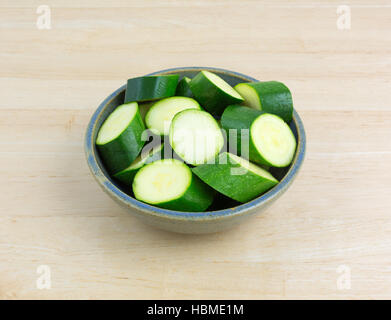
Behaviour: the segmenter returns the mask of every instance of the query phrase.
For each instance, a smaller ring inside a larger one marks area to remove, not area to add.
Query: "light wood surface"
[[[270,299],[391,298],[391,1],[343,1],[351,7],[351,30],[339,30],[336,25],[338,1],[208,1],[204,0],[180,1],[26,1],[1,0],[0,5],[0,279],[0,299],[27,298],[123,298],[134,299],[263,298]],[[308,140],[306,160],[299,176],[287,193],[265,213],[227,232],[201,236],[178,235],[152,229],[127,214],[102,192],[90,174],[83,154],[83,136],[90,117],[101,101],[130,77],[176,66],[215,66],[241,72],[263,80],[281,80],[293,91],[295,107],[304,121]],[[37,30],[37,7],[42,4],[51,6],[51,30]],[[36,285],[39,265],[49,266],[51,273],[51,289],[38,289]],[[339,276],[349,277],[350,270],[350,288],[338,286]]]

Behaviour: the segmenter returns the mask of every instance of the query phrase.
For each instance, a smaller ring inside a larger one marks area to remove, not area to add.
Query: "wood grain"
[[[0,110],[0,299],[97,298],[164,299],[187,298],[259,298],[272,299],[391,298],[391,54],[391,1],[348,1],[352,14],[351,30],[338,30],[336,25],[338,1],[224,1],[82,1],[45,1],[52,11],[52,30],[37,30],[36,25],[38,1],[6,1],[0,3]],[[170,67],[195,65],[220,67],[248,74],[259,79],[283,81],[292,89],[296,109],[303,118],[308,137],[307,157],[301,173],[289,191],[265,213],[227,232],[203,236],[177,235],[153,229],[130,217],[101,191],[88,171],[83,152],[83,135],[91,114],[104,98],[131,77]],[[52,288],[40,290],[36,288],[37,268],[42,264],[51,268]],[[351,269],[351,289],[340,290],[337,286],[341,264]]]

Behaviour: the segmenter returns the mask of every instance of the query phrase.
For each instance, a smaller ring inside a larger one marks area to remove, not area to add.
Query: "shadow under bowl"
[[[236,203],[223,196],[219,196],[208,212],[186,212],[169,210],[150,205],[139,201],[126,192],[122,186],[108,175],[101,161],[95,145],[96,136],[102,124],[111,112],[118,106],[123,104],[126,84],[115,91],[103,101],[93,115],[88,125],[85,138],[85,153],[90,170],[98,183],[107,194],[130,213],[148,224],[164,230],[182,233],[191,233],[195,234],[216,232],[230,228],[236,225],[255,214],[263,211],[283,194],[291,184],[298,173],[304,159],[306,144],[306,139],[303,124],[297,112],[293,110],[293,119],[289,125],[297,141],[297,149],[293,160],[290,166],[285,168],[271,168],[270,172],[281,182],[274,187],[253,200],[243,204]],[[179,74],[180,78],[186,76],[192,79],[200,70],[207,70],[217,74],[232,86],[244,82],[259,81],[251,77],[235,72],[217,68],[201,67],[185,67],[181,68],[174,68],[155,72],[148,75]]]

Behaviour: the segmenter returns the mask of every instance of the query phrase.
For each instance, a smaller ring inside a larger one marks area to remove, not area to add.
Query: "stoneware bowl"
[[[111,198],[123,207],[131,214],[137,217],[146,223],[165,230],[183,233],[208,233],[215,232],[230,228],[236,225],[255,214],[259,214],[281,196],[289,187],[298,173],[304,159],[306,144],[305,132],[300,118],[296,111],[293,112],[293,119],[290,126],[297,140],[297,150],[292,163],[289,167],[281,169],[271,169],[271,173],[281,182],[270,190],[257,198],[244,204],[232,203],[232,207],[226,208],[231,205],[226,197],[221,199],[222,205],[216,204],[211,211],[203,212],[186,212],[174,211],[160,208],[138,201],[130,195],[109,176],[103,166],[95,145],[95,141],[99,128],[107,117],[115,108],[123,103],[126,84],[111,94],[101,103],[89,122],[85,138],[85,151],[88,164],[93,175],[100,186]],[[259,81],[248,76],[235,72],[216,68],[200,67],[186,67],[159,71],[148,75],[180,74],[180,77],[186,76],[192,78],[201,70],[207,70],[217,74],[233,86],[242,82]]]

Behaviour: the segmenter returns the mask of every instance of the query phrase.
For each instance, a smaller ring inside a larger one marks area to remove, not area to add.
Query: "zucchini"
[[[197,212],[198,211],[204,211],[210,206],[213,201],[214,192],[197,177],[193,175],[189,167],[181,161],[173,159],[164,159],[150,163],[139,170],[136,175],[133,182],[133,191],[136,199],[163,208],[173,210]]]
[[[224,145],[224,136],[216,120],[208,113],[201,110],[189,109],[179,112],[173,119],[170,128],[169,137],[170,143],[175,153],[188,163],[194,165],[202,164],[214,159],[216,155],[220,152]]]
[[[176,95],[175,94],[179,76],[177,75],[164,75],[160,76],[146,76],[128,79],[125,93],[125,103],[134,101],[139,102],[145,101],[154,100],[165,98]]]
[[[181,80],[180,80],[177,86],[176,91],[176,96],[183,96],[185,97],[194,98],[194,97],[190,88],[189,84],[191,80],[190,78],[186,77],[185,77]]]
[[[239,143],[238,150],[248,156],[250,160],[259,164],[276,167],[287,167],[291,162],[295,153],[296,147],[296,140],[289,126],[278,116],[257,110],[252,110],[242,106],[233,105],[226,108],[222,116],[221,121],[222,126],[226,130],[232,129],[237,130],[237,134]],[[229,140],[230,148],[236,141]],[[241,129],[248,130],[243,132]]]
[[[278,182],[269,172],[250,162],[231,153],[223,152],[217,158],[215,164],[203,164],[192,169],[193,173],[211,187],[226,196],[243,203],[253,199],[275,186]]]
[[[120,105],[109,115],[100,128],[96,140],[96,145],[107,170],[110,174],[114,174],[128,167],[137,157],[145,143],[142,138],[142,134],[145,129],[145,127],[140,115],[137,102]]]
[[[144,147],[141,153],[134,161],[130,166],[123,170],[113,175],[113,177],[125,184],[131,186],[134,178],[139,169],[145,165],[154,161],[162,159],[163,155],[163,144],[153,147],[149,145],[153,144],[151,143]]]
[[[144,102],[139,104],[139,110],[141,117],[145,124],[145,119],[146,115],[155,102]]]
[[[193,94],[196,99],[201,105],[204,108],[212,114],[219,117],[227,105],[239,103],[244,101],[244,100],[237,91],[236,91],[225,81],[221,78],[215,74],[208,71],[201,71],[190,81],[189,85],[191,90]]]
[[[197,101],[191,98],[185,97],[169,97],[161,100],[155,103],[150,109],[147,114],[145,118],[145,123],[149,129],[156,134],[161,135],[168,135],[169,133],[170,125],[173,118],[178,112],[188,109],[200,109],[200,106]]]
[[[252,108],[264,111],[265,112],[277,115],[287,122],[292,121],[293,103],[291,93],[288,87],[283,84],[283,83],[275,81],[269,81],[267,82],[257,82],[243,83],[239,84],[234,87],[244,99],[244,104]]]

